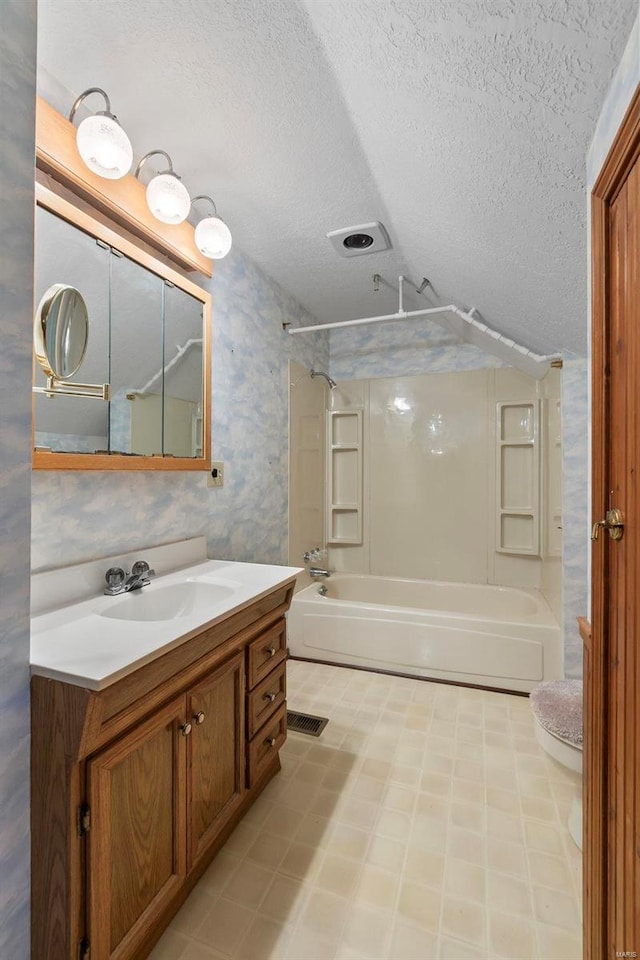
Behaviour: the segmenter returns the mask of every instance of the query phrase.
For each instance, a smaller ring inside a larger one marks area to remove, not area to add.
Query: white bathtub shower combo
[[[562,676],[560,627],[539,591],[475,584],[430,581],[347,574],[334,574],[323,583],[326,594],[316,582],[296,593],[288,617],[288,639],[291,655],[453,682],[467,683],[528,693],[540,680]]]

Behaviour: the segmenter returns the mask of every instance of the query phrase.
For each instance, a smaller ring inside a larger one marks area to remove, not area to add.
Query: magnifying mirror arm
[[[103,384],[90,384],[60,380],[52,376],[48,376],[46,387],[33,387],[33,392],[44,394],[51,399],[57,396],[74,396],[98,399],[107,402],[111,401],[111,388],[109,383]]]

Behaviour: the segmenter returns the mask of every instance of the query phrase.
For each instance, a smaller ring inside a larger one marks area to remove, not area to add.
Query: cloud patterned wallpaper
[[[443,327],[426,318],[410,321],[394,321],[380,325],[362,326],[332,330],[330,337],[330,358],[331,376],[337,380],[344,380],[468,371],[506,365],[501,360],[486,353],[476,346],[462,342]]]
[[[4,0],[0,5],[0,197],[2,224],[0,235],[0,324],[3,348],[0,357],[0,447],[1,453],[0,500],[0,806],[0,957],[25,960],[29,957],[29,888],[30,884],[29,797],[30,720],[29,711],[29,505],[31,413],[31,334],[33,235],[33,178],[36,34],[36,0]]]
[[[287,337],[281,326],[285,320],[299,326],[313,322],[313,317],[234,248],[228,257],[216,265],[213,280],[207,283],[213,295],[212,425],[212,457],[225,462],[225,482],[223,488],[208,488],[206,473],[185,473],[36,471],[33,476],[32,526],[32,568],[36,570],[65,565],[142,546],[203,534],[207,536],[209,555],[228,559],[275,563],[287,561],[288,451],[288,361],[290,357],[309,367],[328,368],[328,334]]]

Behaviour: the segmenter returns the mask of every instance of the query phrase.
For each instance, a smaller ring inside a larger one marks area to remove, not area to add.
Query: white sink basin
[[[190,616],[199,609],[229,598],[235,590],[230,586],[208,582],[186,581],[162,586],[138,589],[127,594],[121,599],[113,600],[113,604],[100,611],[99,616],[112,619],[132,621],[165,621]]]

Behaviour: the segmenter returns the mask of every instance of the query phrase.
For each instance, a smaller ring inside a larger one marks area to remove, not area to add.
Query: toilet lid
[[[543,728],[552,734],[576,746],[581,746],[583,739],[583,685],[581,680],[555,680],[539,683],[530,694],[530,702],[534,715]]]

